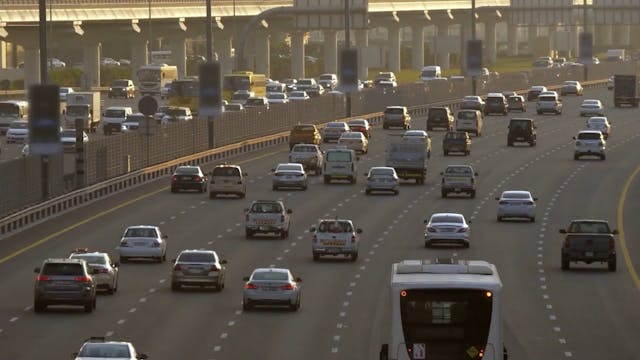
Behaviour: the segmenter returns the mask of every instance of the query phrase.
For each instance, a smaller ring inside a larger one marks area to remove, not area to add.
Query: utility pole
[[[148,36],[148,47],[147,45],[148,52],[148,59],[147,63],[150,64],[152,63],[153,40],[152,31],[152,27],[151,6],[151,0],[149,0],[148,5],[148,21],[149,25]]]
[[[475,0],[471,0],[471,30],[472,40],[476,40],[476,2]],[[476,95],[477,93],[477,77],[474,75],[472,75],[472,95]],[[468,61],[465,62],[466,64],[468,68]],[[468,53],[468,49],[467,47],[467,51]]]
[[[350,38],[350,0],[344,0],[344,10],[345,40],[344,49],[346,50],[350,49],[351,45]],[[349,118],[352,114],[352,108],[351,104],[352,100],[351,91],[353,89],[346,89],[345,99],[346,101],[346,116]],[[344,62],[344,57],[342,57],[342,58]]]
[[[214,61],[213,56],[212,31],[212,19],[211,0],[206,0],[206,18],[205,22],[206,34],[206,58],[208,63],[212,63]]]
[[[45,85],[48,81],[47,40],[46,17],[47,8],[46,5],[46,0],[39,0],[39,33],[40,67],[40,83]],[[43,201],[49,198],[49,155],[40,155],[41,181],[41,195]]]

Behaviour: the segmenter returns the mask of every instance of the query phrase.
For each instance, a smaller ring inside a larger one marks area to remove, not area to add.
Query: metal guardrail
[[[81,206],[86,205],[132,188],[163,178],[167,178],[178,165],[201,165],[211,163],[235,156],[260,150],[288,142],[289,131],[286,131],[256,139],[248,140],[195,154],[143,169],[99,183],[83,189],[77,190],[54,199],[49,200],[0,219],[0,238],[8,236]],[[410,114],[416,116],[426,115],[429,107],[436,106],[448,106],[456,110],[461,102],[460,98],[434,103],[414,106],[410,107]],[[382,111],[356,117],[368,119],[372,125],[379,125],[384,117]],[[596,87],[606,84],[606,80],[584,81],[583,87]],[[561,86],[550,86],[549,89],[559,89]],[[519,90],[519,94],[527,90]]]

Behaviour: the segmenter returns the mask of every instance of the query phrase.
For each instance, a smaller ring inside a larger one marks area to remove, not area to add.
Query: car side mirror
[[[162,239],[167,239],[168,237],[168,235],[164,234],[162,237]]]
[[[249,212],[249,208],[244,208],[243,211],[245,212]]]
[[[242,173],[243,176],[248,176],[248,173],[244,172],[246,173]]]
[[[576,137],[574,136],[571,138],[574,140],[576,140]]]
[[[297,282],[302,282],[302,279],[300,277],[296,277],[295,280]]]
[[[244,278],[243,276],[243,281],[249,281],[250,278],[246,276]]]
[[[559,229],[559,233],[561,234],[565,234],[568,232],[564,229]]]
[[[619,231],[614,229],[615,230],[612,230],[611,234],[616,235],[620,234],[619,233]]]
[[[271,169],[271,172],[275,172],[275,169]]]
[[[292,210],[291,209],[287,209],[286,212],[288,214],[292,214]]]
[[[498,197],[493,198],[496,200],[497,200],[501,199]]]
[[[533,198],[534,201],[538,201],[538,198],[536,197]]]
[[[444,172],[440,172],[440,175],[444,175]]]
[[[41,269],[39,267],[35,267],[37,268],[34,268],[34,273],[40,273]]]
[[[473,221],[469,220],[468,219],[467,224],[472,224],[472,222]]]
[[[358,228],[356,231],[356,233],[360,234],[364,231],[362,229]]]
[[[144,359],[148,359],[148,356],[146,354],[140,353],[142,354],[137,354],[137,359],[144,360]]]
[[[98,269],[92,269],[91,271],[91,275],[96,275],[100,274],[100,270]]]
[[[315,232],[316,231],[316,227],[314,226],[313,226],[309,228],[309,232]]]
[[[227,264],[228,263],[226,259],[222,259],[224,260],[220,260],[220,264]]]
[[[479,176],[479,175],[476,171],[474,174],[475,176]]]
[[[73,358],[77,357],[79,353],[78,352],[74,352],[71,354]]]
[[[119,265],[119,262],[113,262],[112,265],[114,267],[119,267],[120,263]]]

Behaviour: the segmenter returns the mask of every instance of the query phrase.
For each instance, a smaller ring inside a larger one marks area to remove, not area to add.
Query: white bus
[[[391,321],[390,342],[381,346],[380,359],[407,360],[419,359],[438,360],[502,360],[507,358],[502,335],[501,300],[502,283],[495,266],[485,261],[472,261],[445,259],[431,260],[404,260],[392,265],[391,292]]]
[[[138,91],[143,95],[161,95],[161,90],[166,85],[164,84],[170,83],[178,78],[177,66],[162,64],[149,64],[143,66],[137,71],[138,85]]]
[[[28,101],[8,100],[10,101],[0,101],[0,133],[5,134],[9,127],[12,122],[18,120],[26,120],[28,117]]]

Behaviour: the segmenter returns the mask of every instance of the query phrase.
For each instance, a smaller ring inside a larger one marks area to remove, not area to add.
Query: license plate
[[[522,137],[517,137],[516,140],[524,140],[524,138]]]
[[[144,242],[134,242],[134,245],[137,246],[141,247],[146,246],[146,243]]]
[[[189,180],[192,178],[189,176],[183,176],[182,175],[181,180]]]
[[[585,252],[585,256],[588,257],[592,257],[594,256],[594,252],[593,252],[587,251],[589,252]]]
[[[461,188],[454,188],[455,193],[456,192],[460,192],[461,190]]]
[[[291,179],[294,177],[290,175],[288,175],[284,177],[287,179]]]
[[[269,229],[269,226],[260,226],[259,229],[263,231],[265,231]]]

